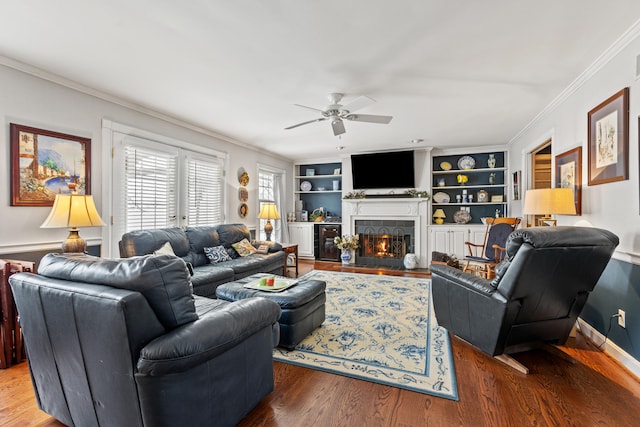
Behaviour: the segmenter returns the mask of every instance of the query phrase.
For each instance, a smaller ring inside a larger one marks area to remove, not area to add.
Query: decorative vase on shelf
[[[493,154],[489,154],[489,157],[487,161],[487,164],[489,168],[495,168],[496,166],[496,162],[495,155]]]
[[[349,265],[351,262],[352,254],[350,249],[343,249],[340,257],[343,265]]]

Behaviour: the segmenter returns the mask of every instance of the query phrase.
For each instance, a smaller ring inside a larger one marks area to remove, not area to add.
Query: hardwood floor
[[[640,426],[640,381],[579,334],[561,349],[576,359],[577,363],[573,364],[544,351],[532,351],[515,355],[516,359],[530,368],[530,375],[523,375],[491,358],[456,337],[451,338],[459,395],[459,402],[281,363],[274,362],[275,389],[241,422],[240,426],[527,426]],[[57,421],[37,409],[26,362],[0,372],[0,426],[62,426]],[[313,262],[301,261],[300,275],[314,268]],[[319,269],[344,269],[334,262],[331,266],[315,265]],[[366,270],[344,267],[374,274],[381,274],[378,269]],[[401,270],[390,274],[405,275]]]

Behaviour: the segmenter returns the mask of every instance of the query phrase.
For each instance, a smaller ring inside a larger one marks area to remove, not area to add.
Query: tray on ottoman
[[[280,305],[282,312],[279,322],[280,328],[280,339],[279,346],[292,350],[299,342],[325,321],[325,304],[326,298],[325,291],[326,285],[325,281],[298,279],[294,285],[279,292],[267,291],[244,286],[265,277],[274,276],[270,274],[259,273],[233,282],[229,282],[219,286],[215,292],[218,299],[229,301],[235,301],[253,297],[261,297],[270,299]],[[281,280],[291,280],[283,277],[276,276],[276,281]]]

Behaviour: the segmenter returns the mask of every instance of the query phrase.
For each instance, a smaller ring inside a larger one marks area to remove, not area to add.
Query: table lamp
[[[70,228],[70,233],[66,240],[62,245],[63,252],[72,253],[84,253],[86,250],[86,243],[79,235],[78,227],[89,227],[102,226],[106,225],[101,218],[97,210],[92,196],[88,195],[80,195],[75,193],[68,195],[56,195],[54,203],[49,215],[42,224],[40,228]]]
[[[271,224],[270,219],[280,219],[276,204],[273,202],[265,202],[261,204],[260,210],[258,216],[259,219],[267,219],[264,229],[266,236],[266,240],[269,241],[271,240],[271,236],[273,229],[273,225]]]
[[[436,224],[443,224],[444,222],[444,218],[446,218],[446,216],[443,210],[439,208],[434,212],[433,217]]]
[[[524,215],[544,215],[544,217],[538,219],[538,225],[542,226],[549,225],[556,225],[556,220],[551,218],[551,214],[570,215],[575,215],[576,213],[573,191],[571,188],[547,188],[543,189],[534,189],[526,191],[523,211]]]

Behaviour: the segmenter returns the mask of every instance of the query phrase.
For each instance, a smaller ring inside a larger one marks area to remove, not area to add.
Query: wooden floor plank
[[[447,426],[603,426],[630,427],[640,425],[640,381],[579,334],[560,349],[576,359],[575,365],[542,349],[514,355],[515,359],[530,369],[530,375],[523,375],[479,351],[466,342],[452,336],[452,351],[459,394],[459,402],[281,363],[274,362],[275,388],[239,425],[244,426]],[[62,426],[57,421],[37,409],[26,362],[0,371],[0,426],[32,426],[45,427]],[[352,271],[381,274],[380,270],[343,267],[338,263],[319,263],[300,261],[300,275],[315,268],[336,271]],[[406,275],[402,270],[390,274]]]

